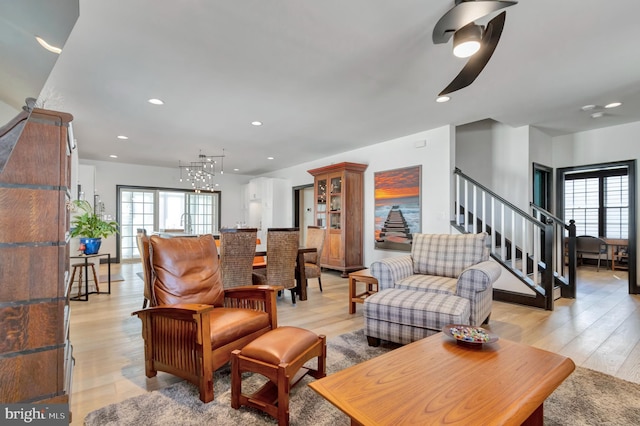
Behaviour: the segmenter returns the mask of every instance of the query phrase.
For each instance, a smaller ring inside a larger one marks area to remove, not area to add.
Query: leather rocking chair
[[[199,388],[200,398],[205,403],[213,400],[213,372],[230,361],[231,352],[244,346],[259,336],[277,327],[276,294],[283,287],[273,286],[251,286],[223,289],[216,246],[212,234],[195,238],[187,237],[163,238],[156,236],[150,236],[150,261],[153,285],[151,299],[157,305],[132,313],[141,319],[145,353],[145,372],[147,377],[154,377],[158,371],[164,371],[194,383]]]

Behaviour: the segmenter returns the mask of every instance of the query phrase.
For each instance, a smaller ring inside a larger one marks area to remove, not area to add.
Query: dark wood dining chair
[[[240,228],[238,229],[220,229],[220,260],[222,273],[222,277],[224,288],[231,288],[241,286],[252,285],[252,278],[254,259],[256,250],[257,228]]]
[[[254,269],[253,274],[253,285],[275,285],[282,286],[287,290],[291,290],[292,304],[296,304],[296,263],[298,254],[299,240],[299,228],[268,228],[267,233],[266,268]]]

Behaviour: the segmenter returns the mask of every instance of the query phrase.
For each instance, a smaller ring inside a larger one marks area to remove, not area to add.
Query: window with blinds
[[[564,217],[567,222],[572,218],[575,222],[577,235],[587,235],[615,239],[628,239],[628,233],[629,201],[627,168],[620,168],[571,174],[565,175],[564,194]]]
[[[628,239],[629,213],[629,209],[628,202],[629,198],[628,187],[628,175],[618,176],[606,177],[604,181],[604,203],[606,238]]]

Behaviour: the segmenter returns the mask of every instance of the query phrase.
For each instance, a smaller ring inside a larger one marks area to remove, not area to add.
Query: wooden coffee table
[[[309,386],[350,417],[352,425],[377,425],[422,424],[543,425],[543,402],[572,372],[576,366],[570,358],[522,344],[502,339],[478,349],[463,347],[441,332],[311,383]]]

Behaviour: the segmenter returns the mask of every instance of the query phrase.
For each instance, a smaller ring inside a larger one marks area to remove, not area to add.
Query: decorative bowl
[[[474,326],[454,324],[449,324],[444,327],[442,331],[448,336],[456,340],[456,343],[462,346],[477,348],[481,348],[483,344],[496,342],[498,340],[498,336],[483,328]]]

